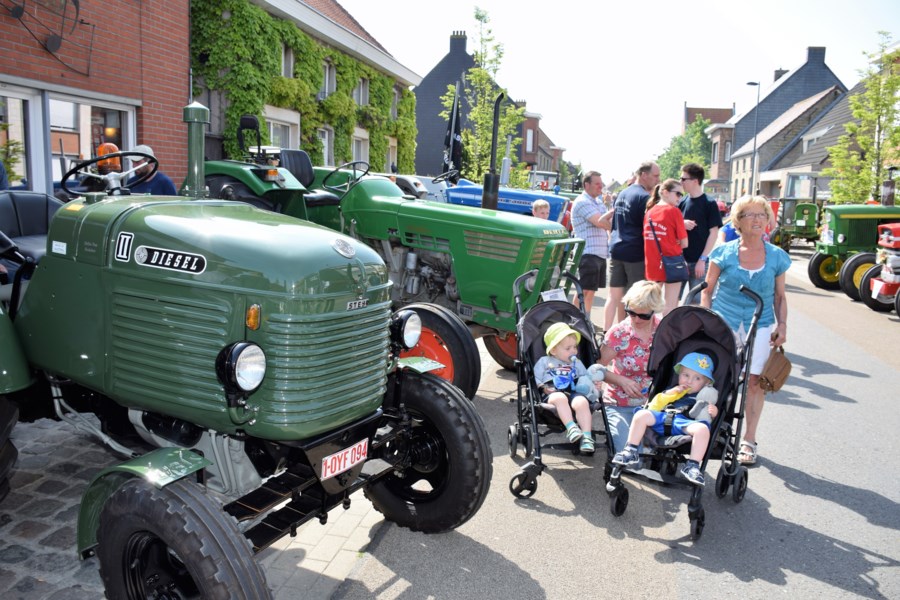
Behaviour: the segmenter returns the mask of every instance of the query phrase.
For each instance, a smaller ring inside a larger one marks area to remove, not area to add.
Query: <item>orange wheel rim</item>
[[[517,358],[517,335],[510,333],[504,340],[499,336],[496,337],[497,346],[501,350],[508,356],[512,358]]]
[[[421,333],[420,339],[417,345],[413,348],[400,353],[400,358],[413,357],[425,357],[436,361],[445,366],[441,369],[430,371],[434,374],[451,382],[454,380],[454,367],[452,357],[449,350],[443,340],[435,332],[423,326]]]

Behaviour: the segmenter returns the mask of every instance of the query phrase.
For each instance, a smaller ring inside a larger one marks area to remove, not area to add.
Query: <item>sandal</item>
[[[743,465],[748,466],[755,465],[758,457],[757,450],[757,443],[744,440],[740,441],[740,450],[738,454],[738,462]],[[749,450],[745,450],[744,448],[749,448]]]
[[[584,436],[581,440],[580,449],[580,453],[586,455],[593,455],[595,451],[595,443],[592,436],[589,434]]]

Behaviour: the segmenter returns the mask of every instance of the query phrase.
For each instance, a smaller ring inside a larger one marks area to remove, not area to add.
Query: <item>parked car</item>
[[[500,187],[498,191],[498,210],[520,214],[531,215],[531,206],[535,200],[544,199],[550,203],[550,213],[549,220],[560,222],[569,202],[568,198],[551,192],[536,190],[527,190],[505,187]],[[481,207],[483,186],[461,178],[457,185],[448,188],[446,192],[449,203],[470,206]]]

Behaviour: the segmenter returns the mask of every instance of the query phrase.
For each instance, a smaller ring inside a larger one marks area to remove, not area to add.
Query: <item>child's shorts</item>
[[[668,435],[691,435],[684,429],[695,423],[701,423],[705,425],[709,428],[709,424],[703,421],[696,421],[686,417],[681,414],[675,414],[672,424],[671,431]],[[664,422],[666,418],[666,412],[649,411],[653,413],[656,419],[655,423],[651,428],[659,435],[666,435]]]
[[[555,393],[559,392],[564,394],[568,400],[569,407],[573,409],[572,404],[573,399],[584,395],[570,391],[557,390],[557,392],[551,392],[551,394],[543,394],[542,392],[541,401],[543,403],[548,403],[549,396]]]

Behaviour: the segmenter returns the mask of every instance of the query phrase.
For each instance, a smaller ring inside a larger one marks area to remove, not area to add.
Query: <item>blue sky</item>
[[[864,52],[877,50],[879,31],[889,31],[895,43],[900,42],[900,14],[893,0],[757,0],[737,3],[707,0],[620,2],[482,0],[478,2],[437,2],[433,0],[338,0],[395,58],[422,77],[448,52],[450,34],[458,30],[467,31],[469,52],[474,51],[476,34],[475,5],[488,12],[495,40],[503,44],[504,54],[498,79],[513,99],[527,99],[528,110],[542,115],[542,128],[556,144],[566,148],[565,159],[602,172],[606,181],[625,179],[641,161],[656,158],[681,131],[684,105],[703,107],[736,107],[738,114],[753,108],[757,90],[745,82],[762,81],[764,94],[777,69],[793,69],[805,62],[808,46],[826,46],[825,62],[849,89],[859,80],[866,63]]]

